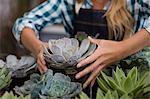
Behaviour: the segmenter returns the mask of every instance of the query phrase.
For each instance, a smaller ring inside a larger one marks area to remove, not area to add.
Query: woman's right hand
[[[46,63],[44,59],[43,53],[43,49],[41,48],[40,52],[36,55],[37,57],[38,71],[39,69],[40,73],[42,73],[46,72],[48,68],[47,69]],[[47,43],[43,43],[43,44],[47,46]]]

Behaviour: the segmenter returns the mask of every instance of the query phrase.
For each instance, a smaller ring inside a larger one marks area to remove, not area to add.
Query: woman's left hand
[[[93,64],[89,64],[91,65],[87,67],[76,75],[76,79],[78,79],[84,76],[89,73],[91,73],[91,74],[84,84],[83,83],[83,88],[87,87],[90,83],[93,84],[95,82],[96,78],[99,74],[101,70],[107,66],[120,60],[126,57],[127,57],[127,52],[126,54],[127,47],[124,46],[123,41],[114,41],[108,40],[92,39],[90,36],[89,39],[92,43],[99,45],[98,46],[94,53],[88,57],[77,64],[77,68],[83,67],[84,66],[90,63],[91,63]]]

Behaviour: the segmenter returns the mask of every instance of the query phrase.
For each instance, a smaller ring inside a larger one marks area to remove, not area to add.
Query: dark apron
[[[79,32],[83,32],[87,34],[89,36],[90,36],[100,39],[108,39],[109,37],[107,23],[106,17],[104,17],[104,15],[106,11],[102,10],[85,9],[83,9],[81,8],[78,15],[75,16],[74,28],[75,34]],[[95,98],[98,86],[96,82],[95,84],[92,89],[91,87],[90,89],[90,86],[84,90],[86,93],[87,94],[92,98],[94,99]],[[110,74],[112,73],[112,69],[110,68],[108,68],[109,75]],[[88,77],[86,75],[84,79],[81,79],[85,81],[86,78],[86,81]],[[92,91],[93,89],[93,93],[91,93]]]
[[[75,16],[75,22],[74,27],[75,33],[82,32],[84,32],[90,36],[95,37],[101,39],[108,39],[108,33],[107,24],[106,17],[104,17],[105,11],[103,10],[99,11],[101,10],[85,9],[80,9],[79,14]]]

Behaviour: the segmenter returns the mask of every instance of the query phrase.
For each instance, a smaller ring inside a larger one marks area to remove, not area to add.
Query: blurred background
[[[19,55],[24,54],[24,50],[21,49],[17,44],[13,36],[12,31],[12,27],[16,19],[22,16],[24,13],[29,11],[46,0],[0,0],[0,58],[9,54],[14,54],[18,56],[21,56]],[[52,33],[52,38],[55,38],[53,34],[55,34],[55,32],[59,32],[58,33],[61,31],[63,33],[59,34],[62,36],[63,35],[63,36],[66,34],[63,34],[64,32],[64,28],[63,30],[62,26],[59,25],[57,26],[52,27],[54,28],[50,28],[48,27],[43,30],[44,34],[45,33],[42,37],[42,39],[44,38],[48,39],[47,37],[48,33]]]

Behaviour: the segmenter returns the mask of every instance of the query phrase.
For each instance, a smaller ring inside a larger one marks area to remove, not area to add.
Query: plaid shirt
[[[52,25],[58,23],[63,23],[66,31],[68,33],[74,33],[72,32],[73,28],[73,24],[75,9],[75,1],[77,0],[48,0],[34,9],[28,13],[27,13],[21,18],[17,19],[15,24],[13,28],[13,32],[15,37],[19,42],[20,40],[20,34],[24,27],[28,27],[34,30],[37,36],[38,37],[39,37],[39,33],[44,27],[48,25]],[[150,0],[127,0],[127,7],[128,9],[131,13],[135,20],[135,22],[134,31],[136,32],[142,28],[145,28],[150,34]],[[88,9],[92,8],[92,0],[85,0],[84,4],[83,4],[82,8],[86,8]]]

